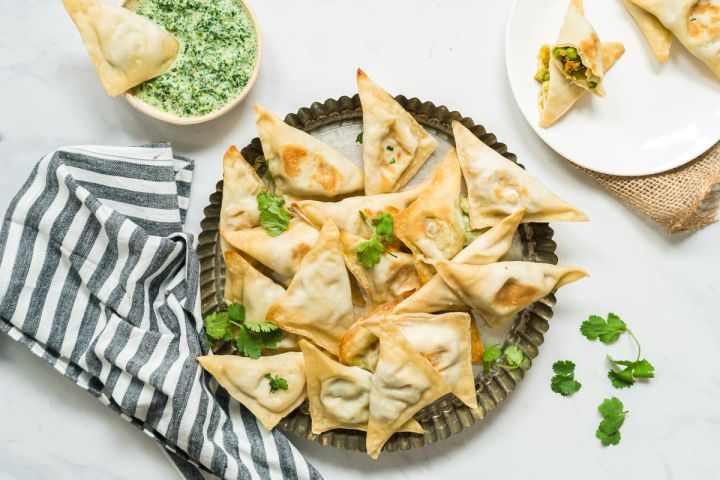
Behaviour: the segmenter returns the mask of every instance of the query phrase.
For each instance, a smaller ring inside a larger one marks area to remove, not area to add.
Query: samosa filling
[[[572,47],[556,47],[553,52],[553,56],[560,61],[563,67],[563,71],[567,79],[575,81],[586,80],[588,88],[592,90],[597,87],[599,79],[583,62],[576,48]]]
[[[550,75],[549,67],[550,69],[550,47],[547,45],[543,45],[540,50],[537,56],[538,62],[538,69],[534,78],[541,84],[541,89],[538,96],[539,108],[543,110],[549,89]]]

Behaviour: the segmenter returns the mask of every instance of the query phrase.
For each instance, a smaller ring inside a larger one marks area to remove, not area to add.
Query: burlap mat
[[[650,218],[671,234],[694,231],[715,222],[720,200],[720,142],[692,162],[670,171],[654,175],[635,177],[624,177],[603,174],[580,167],[606,189],[639,213]]]

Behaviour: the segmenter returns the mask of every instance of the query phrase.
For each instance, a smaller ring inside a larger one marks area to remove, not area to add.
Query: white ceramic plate
[[[599,98],[586,93],[562,119],[548,129],[538,127],[537,93],[539,84],[533,79],[537,65],[536,56],[541,44],[552,44],[556,39],[564,18],[569,0],[516,0],[509,18],[506,34],[506,66],[513,93],[524,116],[539,136],[555,151],[577,164],[602,173],[626,176],[643,175],[663,172],[679,166],[697,157],[720,139],[720,81],[703,63],[691,56],[677,40],[673,41],[670,59],[666,64],[659,63],[654,57],[638,28],[619,0],[585,0],[585,14],[603,41],[620,41],[626,46],[626,53],[605,76],[606,98]]]

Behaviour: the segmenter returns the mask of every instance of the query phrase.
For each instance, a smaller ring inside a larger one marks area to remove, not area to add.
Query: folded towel
[[[62,148],[44,157],[11,203],[0,233],[0,329],[47,361],[50,365],[164,446],[185,478],[200,478],[199,467],[227,479],[321,479],[318,473],[278,431],[265,431],[252,414],[228,396],[209,375],[204,374],[194,358],[208,352],[199,306],[199,263],[193,248],[193,236],[182,231],[188,204],[194,162],[174,155],[168,144],[124,148],[89,146]]]

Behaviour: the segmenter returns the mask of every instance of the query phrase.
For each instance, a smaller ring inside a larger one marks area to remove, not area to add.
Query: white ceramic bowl
[[[201,116],[193,117],[182,117],[158,109],[144,102],[128,92],[123,94],[126,100],[135,108],[141,112],[153,118],[169,123],[177,125],[191,125],[203,123],[218,118],[233,109],[242,102],[254,85],[258,76],[262,54],[262,39],[257,20],[252,10],[245,0],[235,0],[247,11],[253,25],[257,40],[257,53],[255,65],[249,81],[243,90],[233,99],[220,109],[214,111]],[[125,7],[130,8],[136,4],[140,0],[125,0],[120,3]]]

